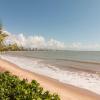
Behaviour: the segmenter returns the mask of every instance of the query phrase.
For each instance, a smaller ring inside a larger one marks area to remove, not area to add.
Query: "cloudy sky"
[[[9,39],[7,40],[8,44],[11,40],[17,42],[20,46],[20,44],[25,46],[34,47],[54,48],[55,49],[64,49],[83,50],[100,50],[100,0],[0,0],[0,20],[2,20],[4,27],[4,29],[10,33]]]

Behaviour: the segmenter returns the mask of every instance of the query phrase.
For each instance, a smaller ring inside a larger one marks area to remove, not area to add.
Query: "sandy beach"
[[[0,100],[60,100],[100,100],[100,0],[8,0],[10,1],[5,0],[1,0],[0,3]]]
[[[0,59],[0,71],[9,71],[13,74],[18,76],[22,79],[24,78],[29,80],[27,81],[30,81],[34,79],[38,81],[42,87],[44,87],[45,90],[48,90],[52,93],[56,92],[57,93],[60,95],[61,99],[62,100],[100,100],[100,95],[98,95],[94,93],[87,90],[75,87],[71,85],[68,85],[61,83],[58,81],[44,76],[34,73],[31,72],[20,68],[16,65],[2,59]]]
[[[70,84],[70,85],[85,89],[86,89],[100,95],[100,78],[99,73],[93,72],[90,70],[89,71],[85,70],[81,70],[79,69],[82,68],[84,68],[85,69],[87,65],[87,68],[95,67],[95,66],[99,68],[100,65],[98,64],[87,63],[83,63],[68,61],[66,59],[66,63],[65,61],[59,63],[59,61],[56,61],[57,65],[56,66],[55,61],[53,62],[46,62],[46,60],[42,59],[31,58],[22,56],[18,56],[17,54],[17,56],[5,55],[1,55],[0,57],[3,59],[8,61],[20,67],[21,68],[29,71],[35,73],[45,76],[55,79],[62,83],[66,84]],[[79,68],[77,68],[75,67],[79,66],[77,67],[81,67]],[[69,67],[70,66],[72,67]]]

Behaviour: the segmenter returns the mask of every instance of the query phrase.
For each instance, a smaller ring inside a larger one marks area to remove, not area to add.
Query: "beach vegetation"
[[[2,24],[0,22],[0,51],[4,51],[6,48],[6,46],[4,42],[5,39],[8,35],[4,33],[2,28]]]
[[[29,83],[26,79],[20,80],[19,77],[18,77],[14,75],[12,75],[8,72],[0,72],[0,100],[60,100],[60,99],[58,95],[54,93],[55,94],[51,94],[49,91],[44,91],[44,90],[36,80],[33,80]]]

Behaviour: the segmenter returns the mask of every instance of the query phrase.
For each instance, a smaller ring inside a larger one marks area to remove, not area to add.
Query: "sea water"
[[[17,65],[22,68],[30,71],[33,72],[50,77],[58,80],[61,82],[69,84],[82,88],[87,89],[98,94],[100,94],[100,73],[99,75],[100,69],[99,71],[100,67],[100,52],[92,51],[91,52],[87,51],[16,51],[14,52],[8,52],[2,55],[1,54],[1,58],[5,59]],[[76,70],[69,70],[73,67]],[[98,73],[95,72],[97,71]],[[59,66],[60,64],[60,68]],[[81,70],[78,70],[79,69]]]

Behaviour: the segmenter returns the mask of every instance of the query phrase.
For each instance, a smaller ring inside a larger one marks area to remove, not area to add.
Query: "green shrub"
[[[3,72],[5,73],[0,73],[0,100],[60,100],[59,96],[56,94],[50,94],[49,91],[44,91],[42,87],[40,87],[40,84],[36,81],[34,80],[33,79],[31,83],[28,83],[26,79],[20,80],[17,76],[13,75],[12,75],[8,72]]]

